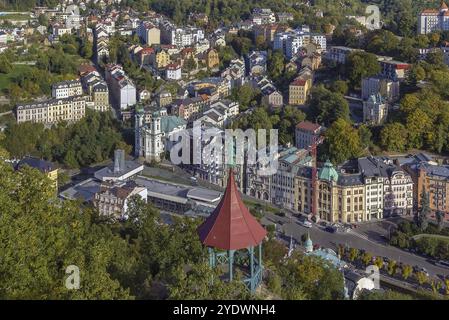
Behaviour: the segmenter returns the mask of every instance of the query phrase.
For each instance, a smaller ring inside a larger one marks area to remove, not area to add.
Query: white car
[[[307,228],[311,228],[312,227],[312,223],[310,221],[306,220],[298,222],[301,223],[299,224]]]

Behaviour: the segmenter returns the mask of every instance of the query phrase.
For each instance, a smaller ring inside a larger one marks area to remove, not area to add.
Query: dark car
[[[448,261],[440,260],[439,261],[435,261],[434,265],[435,263],[435,265],[440,267],[449,268],[449,263]]]
[[[331,233],[335,233],[336,231],[336,229],[334,227],[328,226],[325,228],[325,231]]]

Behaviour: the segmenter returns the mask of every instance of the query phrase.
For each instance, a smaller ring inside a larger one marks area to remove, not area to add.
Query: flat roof
[[[135,180],[137,184],[147,188],[149,196],[156,196],[160,198],[172,201],[185,203],[190,199],[212,205],[217,205],[221,198],[222,193],[204,188],[196,187],[191,187],[157,180],[141,176],[137,176]]]
[[[114,172],[114,163],[113,163],[106,167],[95,172],[95,178],[102,180],[105,178],[118,178],[123,176],[131,172],[140,168],[141,166],[141,172],[144,168],[143,165],[137,162],[133,161],[125,161],[125,169],[118,172]]]
[[[92,201],[96,193],[100,191],[101,183],[92,178],[80,182],[76,185],[61,192],[59,195],[61,198],[69,200],[73,200]]]

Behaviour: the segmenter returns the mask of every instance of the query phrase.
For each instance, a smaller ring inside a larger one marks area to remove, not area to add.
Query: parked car
[[[434,263],[435,265],[440,267],[449,268],[449,262],[447,261],[441,260],[436,261]]]
[[[331,226],[327,226],[325,229],[325,231],[331,233],[335,233],[336,231],[336,229],[335,228]]]
[[[311,228],[312,227],[312,223],[310,221],[306,220],[300,220],[299,223],[301,226],[308,228]]]

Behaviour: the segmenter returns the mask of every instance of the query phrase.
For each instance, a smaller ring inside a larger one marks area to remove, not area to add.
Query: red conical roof
[[[258,245],[265,237],[267,232],[251,214],[241,199],[240,194],[235,182],[233,171],[231,169],[229,175],[226,191],[220,203],[214,211],[198,229],[200,240],[203,244],[209,247],[213,247],[225,250],[238,250]]]

